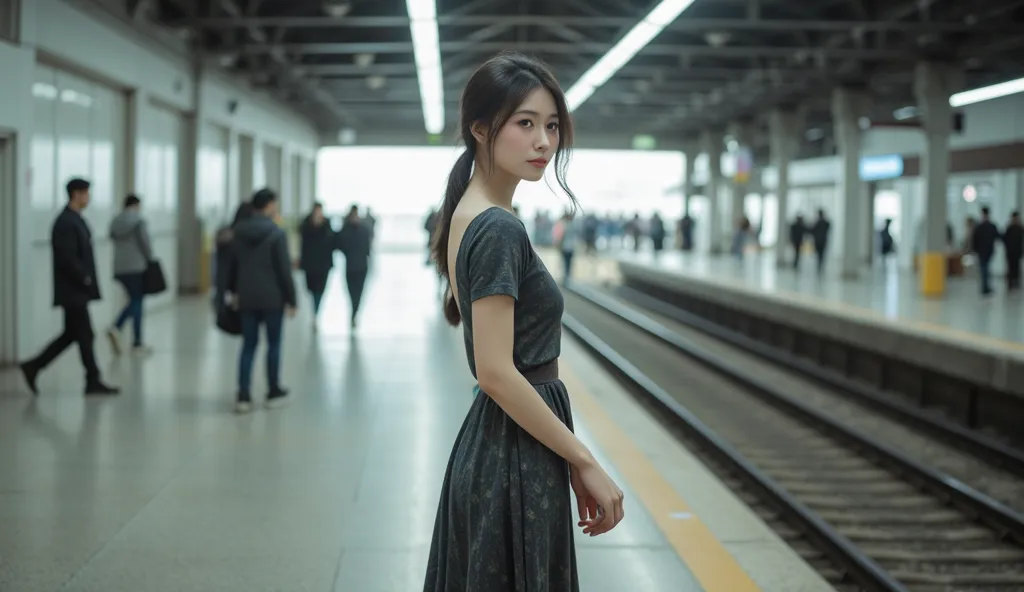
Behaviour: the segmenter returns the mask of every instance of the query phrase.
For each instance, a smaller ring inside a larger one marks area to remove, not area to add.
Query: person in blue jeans
[[[265,327],[267,341],[266,368],[269,390],[265,404],[269,408],[280,407],[289,401],[289,392],[280,383],[280,360],[284,315],[294,316],[297,304],[287,237],[284,231],[274,222],[278,201],[276,193],[269,189],[261,189],[255,193],[251,201],[252,215],[234,225],[227,277],[229,297],[240,312],[243,344],[239,360],[236,413],[247,413],[252,410],[251,377],[261,326]]]
[[[109,235],[113,243],[114,259],[114,277],[124,288],[128,296],[129,300],[114,323],[107,331],[107,335],[115,354],[121,354],[120,332],[126,322],[131,318],[133,326],[133,352],[137,354],[148,354],[151,350],[144,345],[142,331],[144,289],[143,276],[153,258],[151,242],[146,223],[140,212],[141,200],[135,195],[129,195],[125,198],[122,212],[111,221]]]

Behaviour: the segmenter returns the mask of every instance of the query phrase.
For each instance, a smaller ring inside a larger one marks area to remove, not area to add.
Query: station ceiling
[[[573,114],[582,139],[589,135],[613,137],[654,136],[660,144],[673,143],[707,129],[724,130],[731,121],[753,122],[757,147],[767,147],[767,112],[774,107],[798,107],[805,113],[808,138],[800,152],[807,156],[834,152],[829,106],[832,87],[845,84],[862,86],[870,91],[872,119],[891,119],[894,109],[914,104],[913,73],[916,62],[927,59],[955,63],[964,69],[964,90],[1024,76],[1024,0],[697,0]],[[356,134],[391,133],[426,138],[405,0],[127,0],[131,11],[146,5],[153,20],[166,27],[189,31],[212,65],[229,70],[298,107],[325,130],[354,129]],[[537,56],[547,62],[566,89],[657,4],[657,0],[436,0],[444,82],[446,138],[456,136],[460,92],[476,66],[501,49],[516,49]]]

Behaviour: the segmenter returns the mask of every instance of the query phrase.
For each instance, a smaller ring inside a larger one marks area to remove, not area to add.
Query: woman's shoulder
[[[495,242],[518,241],[529,236],[521,220],[514,214],[499,206],[492,206],[475,215],[467,224],[463,240],[469,238],[472,243],[483,242],[491,243]]]

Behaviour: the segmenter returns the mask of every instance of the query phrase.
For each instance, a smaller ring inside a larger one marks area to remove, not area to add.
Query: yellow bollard
[[[927,297],[939,297],[944,293],[946,270],[946,257],[944,253],[940,252],[929,252],[920,255],[921,284],[920,285],[922,294]]]
[[[200,252],[198,290],[200,294],[207,294],[211,288],[211,238],[204,235]]]

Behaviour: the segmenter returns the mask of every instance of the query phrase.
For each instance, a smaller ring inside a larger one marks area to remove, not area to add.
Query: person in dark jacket
[[[1004,250],[1007,268],[1007,289],[1011,291],[1020,289],[1021,271],[1021,261],[1024,256],[1024,227],[1021,223],[1019,213],[1015,210],[1011,215],[1010,220],[1003,234]]]
[[[981,280],[981,287],[982,295],[986,296],[992,293],[990,282],[990,266],[992,257],[995,251],[996,242],[999,240],[1000,234],[996,226],[990,221],[990,212],[988,207],[983,207],[981,211],[982,219],[974,228],[971,238],[971,249],[977,255]]]
[[[818,209],[818,217],[815,223],[811,229],[811,233],[817,258],[817,271],[819,275],[823,272],[825,258],[830,230],[830,222],[826,217],[823,209]]]
[[[357,206],[353,205],[345,219],[342,227],[338,235],[338,247],[346,257],[346,280],[351,302],[351,326],[355,327],[358,312],[368,270],[372,239],[372,228],[359,215]]]
[[[129,298],[129,302],[121,312],[112,327],[107,330],[107,335],[116,354],[121,353],[120,330],[130,317],[133,323],[133,351],[137,354],[146,354],[151,351],[144,345],[142,337],[143,301],[145,295],[144,286],[144,274],[153,258],[151,243],[145,220],[140,213],[141,200],[136,195],[129,195],[125,198],[123,211],[111,221],[109,233],[114,249],[114,277],[124,288]]]
[[[237,207],[233,220],[229,225],[221,227],[215,235],[215,247],[213,277],[213,284],[216,288],[213,302],[215,315],[219,315],[221,311],[226,304],[230,281],[229,276],[233,255],[234,229],[239,223],[253,215],[253,210],[250,202],[243,202]]]
[[[273,220],[277,207],[277,195],[271,189],[261,189],[255,193],[251,201],[253,215],[239,222],[233,229],[232,254],[229,261],[228,284],[232,302],[240,312],[243,344],[239,362],[239,385],[236,404],[236,412],[246,413],[252,410],[250,387],[252,369],[261,325],[265,326],[267,339],[267,379],[269,387],[266,406],[272,409],[288,402],[288,392],[280,383],[280,357],[284,315],[294,316],[297,303],[286,234]]]
[[[799,269],[799,265],[802,252],[802,248],[807,234],[807,229],[806,224],[802,215],[797,215],[795,220],[790,226],[790,242],[794,252],[793,269]]]
[[[326,287],[330,271],[333,267],[333,259],[336,240],[334,231],[329,221],[324,217],[321,203],[315,203],[312,212],[300,225],[301,247],[298,266],[305,274],[307,288],[312,295],[314,320],[318,312]]]
[[[91,232],[81,212],[90,202],[90,182],[75,178],[67,183],[68,204],[55,220],[51,235],[54,296],[53,306],[62,308],[64,313],[64,328],[62,333],[35,358],[21,364],[22,373],[33,394],[38,394],[36,382],[38,374],[52,362],[72,344],[77,342],[86,372],[85,395],[110,395],[118,393],[119,389],[109,386],[102,382],[93,347],[94,333],[88,308],[89,302],[101,299],[96,270]]]

